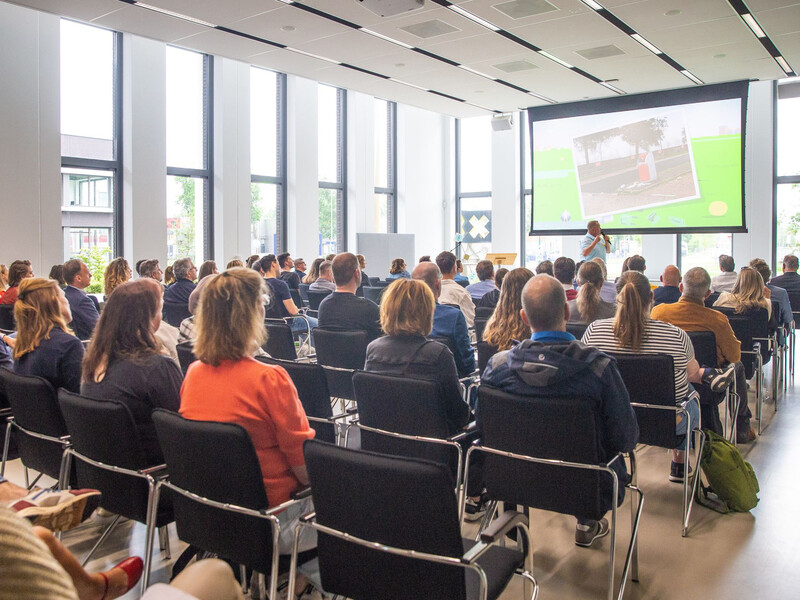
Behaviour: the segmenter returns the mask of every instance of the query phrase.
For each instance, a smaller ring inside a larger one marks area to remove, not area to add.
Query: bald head
[[[430,288],[433,293],[435,298],[438,299],[441,291],[441,272],[438,266],[432,262],[420,262],[413,270],[411,275],[412,279],[423,281]]]
[[[681,274],[678,268],[674,265],[668,265],[665,269],[661,277],[661,280],[665,286],[678,287],[681,281]]]
[[[710,291],[711,279],[707,271],[701,267],[694,267],[685,273],[681,287],[682,295],[689,299],[702,302],[706,297]]]
[[[553,277],[546,274],[542,274],[532,278],[527,282],[522,291],[522,302],[524,317],[533,332],[544,331],[565,331],[565,323],[569,316],[569,312],[565,292],[561,283]]]

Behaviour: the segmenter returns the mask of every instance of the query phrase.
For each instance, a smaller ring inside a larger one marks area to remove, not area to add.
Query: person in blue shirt
[[[653,293],[654,300],[653,307],[662,304],[671,304],[677,302],[681,296],[681,292],[679,287],[682,279],[681,274],[677,267],[673,265],[668,265],[660,277],[662,286],[655,289]]]
[[[389,272],[389,274],[386,278],[386,280],[394,280],[402,278],[408,279],[412,278],[410,274],[406,269],[406,262],[401,258],[395,258],[392,262]]]
[[[494,267],[491,261],[485,260],[477,262],[476,269],[476,273],[480,281],[467,286],[466,289],[474,300],[480,300],[486,294],[495,289],[494,274]]]
[[[76,336],[82,340],[88,340],[91,336],[99,317],[99,306],[97,301],[93,296],[89,296],[84,290],[91,284],[91,274],[85,263],[79,259],[71,259],[63,265],[63,275],[67,285],[65,294],[70,306],[73,321],[69,325],[74,331]]]
[[[587,233],[581,241],[580,245],[581,253],[581,257],[585,260],[590,260],[596,258],[601,258],[605,263],[607,260],[607,254],[612,251],[612,245],[609,237],[602,232],[599,222],[595,220],[587,222]]]
[[[456,263],[456,274],[453,280],[461,285],[465,287],[469,284],[469,278],[463,274],[463,264],[461,260],[457,258]]]
[[[439,304],[438,299],[441,292],[441,273],[439,268],[434,262],[425,262],[417,264],[412,273],[412,279],[423,281],[431,290],[436,300],[431,337],[447,338],[450,340],[459,377],[466,377],[475,370],[475,356],[471,345],[466,321],[462,312],[456,306]]]

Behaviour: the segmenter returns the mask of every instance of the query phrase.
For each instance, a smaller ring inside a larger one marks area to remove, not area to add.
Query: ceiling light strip
[[[290,1],[285,1],[283,2],[293,7],[326,19],[332,21],[336,22],[344,26],[357,30],[361,29],[361,26],[349,21],[307,5],[298,2]]]
[[[406,49],[413,49],[413,46],[379,33],[363,27],[358,30],[364,33],[402,47]]]
[[[340,63],[340,66],[351,69],[357,71],[380,78],[388,80],[391,77],[376,72],[347,63]]]
[[[742,0],[728,0],[728,2],[759,41],[787,76],[797,76],[794,70],[778,49],[774,43],[759,24],[753,15],[750,10]]]
[[[137,1],[125,2],[147,10],[183,20],[189,22],[211,28],[215,28],[215,25],[205,21],[186,15]]]
[[[215,28],[222,32],[234,35],[247,39],[269,45],[281,49],[287,48],[286,45],[240,31],[223,26],[216,26]]]
[[[496,32],[500,30],[500,28],[489,22],[457,5],[449,4],[445,7],[456,13],[491,31]]]

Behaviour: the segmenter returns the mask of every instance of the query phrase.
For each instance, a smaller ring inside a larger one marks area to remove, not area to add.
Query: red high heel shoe
[[[122,569],[127,574],[127,586],[125,593],[131,590],[139,581],[143,572],[143,562],[141,558],[134,556],[126,559],[114,566],[111,570],[118,568]],[[102,600],[105,600],[108,590],[109,582],[108,577],[104,571],[99,574],[103,577],[105,586]]]

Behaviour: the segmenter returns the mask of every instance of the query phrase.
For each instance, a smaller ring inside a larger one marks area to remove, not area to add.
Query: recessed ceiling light
[[[290,25],[286,25],[286,26],[281,27],[281,30],[286,32],[290,32],[295,31],[295,27]]]
[[[398,68],[402,68],[406,66],[405,63],[399,62],[401,63],[395,63],[394,66]]]
[[[678,9],[671,9],[673,10],[669,10],[664,13],[665,16],[677,16],[681,14],[682,14],[682,10]]]

